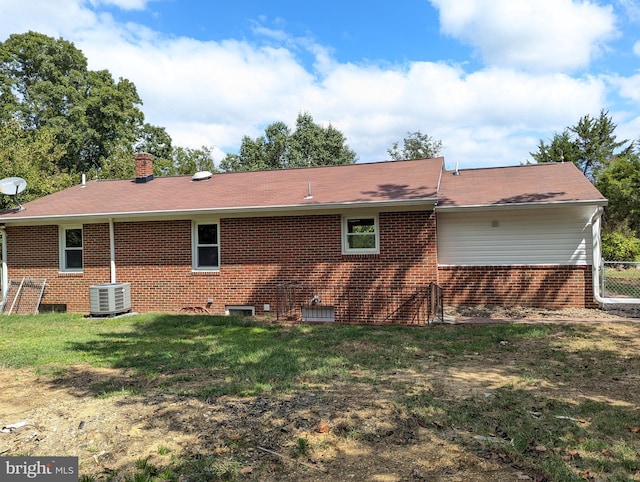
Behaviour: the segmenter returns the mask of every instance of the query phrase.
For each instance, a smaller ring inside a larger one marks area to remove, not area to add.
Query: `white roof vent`
[[[212,172],[208,171],[198,171],[200,172],[196,172],[192,177],[192,181],[199,181],[206,180],[210,179],[213,175]]]

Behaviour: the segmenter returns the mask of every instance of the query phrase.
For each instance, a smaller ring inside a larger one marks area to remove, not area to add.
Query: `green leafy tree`
[[[290,137],[290,148],[287,156],[288,162],[288,167],[298,167],[351,164],[356,162],[357,156],[346,144],[346,138],[342,133],[331,125],[324,127],[314,122],[312,116],[308,113],[303,113],[298,115],[296,123],[296,129]]]
[[[220,166],[223,171],[251,171],[273,169],[279,169],[288,167],[288,153],[290,149],[291,135],[290,130],[284,122],[278,121],[269,125],[265,130],[265,135],[259,137],[254,140],[247,136],[243,137],[238,154],[228,154],[222,161]]]
[[[566,128],[563,132],[554,134],[552,141],[548,144],[539,139],[538,147],[538,151],[534,153],[530,153],[532,157],[537,163],[560,162],[568,161],[573,162],[580,168],[578,160],[580,156],[578,149],[568,128]]]
[[[603,231],[602,236],[602,258],[608,261],[636,261],[640,260],[640,239],[629,229],[624,226],[619,226],[611,230]]]
[[[6,122],[0,122],[0,178],[11,177],[21,177],[27,181],[27,187],[19,196],[19,202],[26,202],[66,188],[72,184],[72,179],[70,175],[60,171],[58,164],[65,154],[64,146],[57,143],[55,137],[50,129],[26,130],[21,128],[16,120]],[[15,201],[6,195],[0,195],[0,210],[15,207]]]
[[[627,140],[618,141],[615,134],[616,126],[606,111],[602,110],[597,118],[588,115],[581,117],[576,125],[568,127],[560,134],[555,134],[549,145],[541,140],[538,145],[538,151],[530,154],[537,163],[549,162],[573,162],[590,180],[595,181],[598,176],[598,172],[605,167],[615,157],[630,154],[633,149],[633,143]]]
[[[609,201],[606,211],[605,221],[607,229],[614,230],[622,226],[627,228],[636,235],[640,235],[640,156],[633,153],[612,159],[607,166],[600,170],[597,181],[596,186]]]
[[[594,184],[609,201],[603,219],[602,246],[603,257],[608,260],[634,260],[637,256],[636,252],[640,243],[640,159],[633,142],[626,140],[618,141],[615,132],[616,126],[606,111],[601,111],[597,119],[588,115],[582,117],[576,125],[568,127],[560,134],[555,134],[549,145],[540,140],[537,152],[531,154],[534,160],[541,163],[562,161],[573,162]]]
[[[211,149],[203,145],[200,149],[178,147],[173,149],[172,158],[172,168],[168,171],[167,175],[192,175],[200,171],[205,171],[216,172],[215,164],[212,155]]]
[[[391,148],[387,151],[392,160],[427,159],[438,157],[441,155],[442,145],[442,141],[435,139],[427,134],[423,134],[421,131],[407,132],[407,136],[402,142],[402,149],[399,142],[394,142]]]
[[[345,136],[331,125],[324,127],[314,122],[312,116],[306,112],[298,115],[294,132],[284,123],[280,121],[275,122],[266,127],[264,136],[252,139],[248,136],[243,137],[238,154],[227,154],[220,164],[221,171],[253,171],[258,170],[291,168],[312,166],[352,164],[357,160],[356,154],[347,146]]]
[[[53,135],[56,143],[64,148],[64,155],[58,162],[58,167],[63,171],[70,173],[97,171],[105,168],[114,153],[118,156],[126,149],[133,151],[133,146],[138,138],[144,119],[140,106],[141,102],[134,84],[124,78],[115,83],[108,70],[88,71],[86,58],[72,43],[62,39],[55,39],[36,32],[30,32],[23,34],[14,34],[0,44],[0,121],[15,120],[21,129],[34,132],[45,127]]]
[[[157,175],[168,175],[167,172],[172,172],[173,160],[173,151],[172,140],[165,128],[145,123],[142,127],[134,148],[136,152],[146,152],[154,156],[154,173]]]

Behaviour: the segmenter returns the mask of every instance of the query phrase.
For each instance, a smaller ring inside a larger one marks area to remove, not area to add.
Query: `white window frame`
[[[220,224],[219,220],[207,220],[205,221],[197,221],[192,222],[192,271],[220,271]],[[198,266],[198,248],[201,247],[216,247],[218,254],[218,266]],[[216,225],[216,232],[217,244],[198,244],[198,227],[201,225]]]
[[[59,228],[59,268],[60,272],[75,273],[82,273],[84,270],[84,231],[82,225],[61,225]],[[80,250],[82,257],[82,268],[67,268],[66,263],[66,254],[67,250]],[[66,245],[66,230],[79,229],[81,232],[82,246],[79,248],[70,247],[69,249]]]
[[[342,254],[380,254],[380,244],[379,233],[380,229],[378,215],[376,214],[365,214],[357,215],[353,215],[343,216],[342,221]],[[357,220],[360,219],[372,219],[374,222],[375,248],[349,248],[348,239],[350,235],[348,231],[348,222],[352,220]]]

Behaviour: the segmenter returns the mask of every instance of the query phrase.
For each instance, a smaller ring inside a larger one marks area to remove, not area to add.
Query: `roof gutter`
[[[340,209],[376,209],[392,207],[397,208],[418,207],[424,209],[426,204],[434,208],[438,199],[434,197],[399,201],[395,200],[381,201],[326,203],[295,205],[261,206],[247,206],[223,208],[201,208],[197,209],[125,212],[110,212],[83,214],[32,216],[14,216],[4,218],[0,217],[0,221],[9,224],[21,224],[35,222],[59,223],[76,221],[84,219],[100,220],[117,219],[129,219],[134,220],[142,218],[164,218],[169,217],[176,218],[207,214],[218,216],[224,215],[237,216],[245,214],[254,215],[265,215],[290,212],[326,211]]]
[[[608,202],[606,199],[597,199],[595,200],[551,201],[537,202],[515,203],[486,204],[450,206],[437,205],[436,210],[441,211],[461,211],[459,212],[481,209],[524,209],[546,207],[575,206],[589,205],[606,206]]]
[[[0,231],[1,253],[1,263],[0,267],[1,271],[0,280],[0,311],[4,308],[4,304],[8,293],[8,280],[7,257],[7,243],[5,227],[4,225],[0,225]]]
[[[109,218],[109,236],[110,258],[110,283],[117,283],[116,274],[115,251],[115,239],[114,222],[113,218]]]

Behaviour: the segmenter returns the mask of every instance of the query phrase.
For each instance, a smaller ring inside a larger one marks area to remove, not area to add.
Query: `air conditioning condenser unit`
[[[131,306],[130,283],[108,283],[90,286],[90,316],[113,316],[125,313],[131,311]]]

